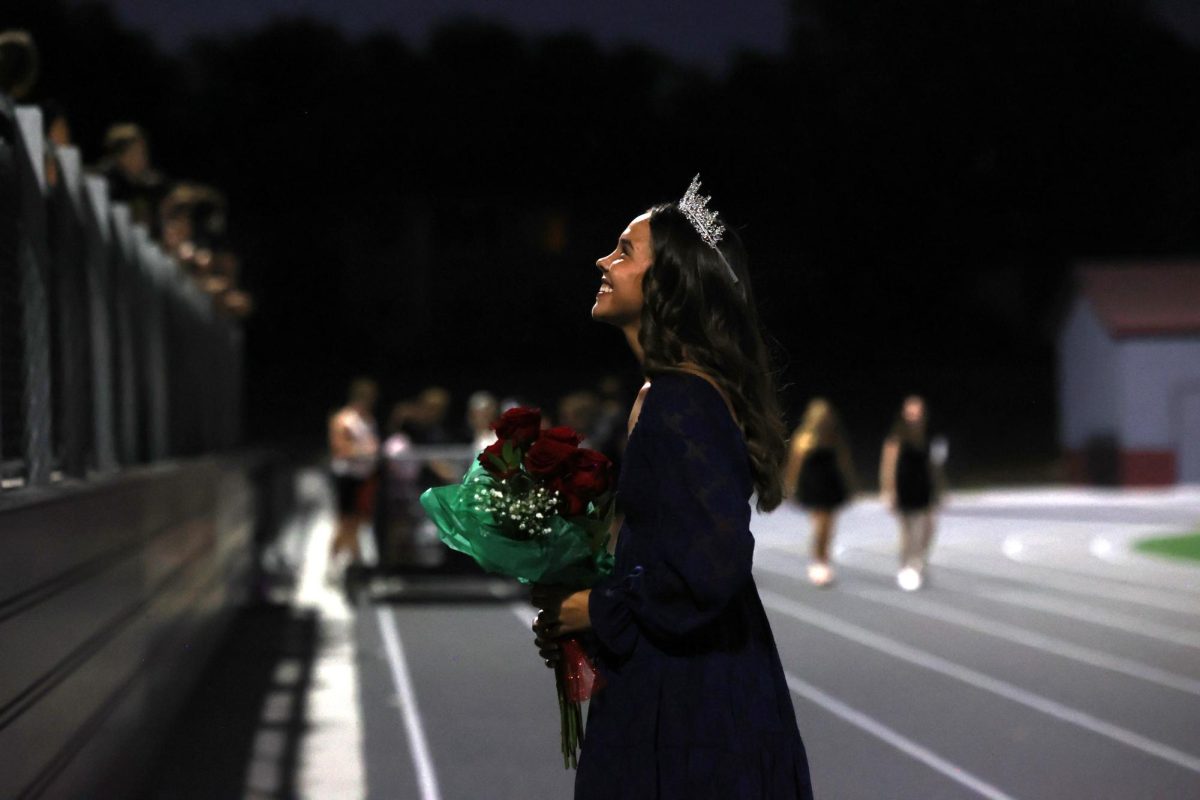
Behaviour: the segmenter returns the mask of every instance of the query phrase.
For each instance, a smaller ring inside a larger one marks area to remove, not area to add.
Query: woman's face
[[[653,259],[649,214],[648,212],[632,220],[620,236],[615,251],[595,262],[601,273],[601,284],[591,313],[593,319],[621,327],[626,327],[639,322],[644,299],[642,289],[643,278]]]
[[[925,411],[924,402],[919,398],[909,398],[904,402],[902,413],[903,418],[908,425],[915,427],[923,424],[925,420]]]

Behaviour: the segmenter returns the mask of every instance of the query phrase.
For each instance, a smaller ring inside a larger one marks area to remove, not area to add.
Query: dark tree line
[[[387,33],[352,41],[333,28],[306,21],[279,22],[247,35],[195,42],[185,53],[170,56],[118,25],[103,7],[50,0],[18,8],[8,23],[30,27],[44,52],[41,94],[66,104],[86,153],[93,154],[108,121],[130,118],[145,124],[162,168],[224,187],[258,309],[250,324],[252,406],[266,422],[321,403],[352,372],[371,371],[397,386],[516,370],[528,376],[626,363],[617,340],[586,322],[596,278],[588,267],[638,209],[678,193],[697,170],[749,244],[767,322],[779,344],[794,402],[820,390],[877,417],[908,386],[942,394],[941,408],[970,415],[954,387],[988,385],[996,375],[1025,375],[1013,415],[1035,418],[1039,436],[1050,428],[1052,336],[1074,259],[1189,254],[1200,247],[1200,55],[1155,23],[1136,0],[928,0],[795,0],[792,45],[782,59],[745,52],[721,78],[684,68],[645,48],[604,49],[582,34],[526,38],[494,25],[466,22],[445,26],[419,51]],[[504,371],[488,351],[501,331],[529,342],[504,354]]]

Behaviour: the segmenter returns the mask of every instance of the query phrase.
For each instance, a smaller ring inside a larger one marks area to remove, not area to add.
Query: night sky
[[[730,56],[743,48],[776,55],[785,48],[789,17],[787,0],[692,0],[687,3],[634,0],[607,0],[603,2],[564,2],[552,0],[223,0],[108,0],[130,26],[151,32],[162,45],[174,49],[196,34],[221,34],[250,29],[277,16],[305,16],[336,23],[353,36],[375,30],[392,30],[419,47],[436,25],[462,16],[496,21],[524,34],[544,34],[574,30],[586,32],[605,45],[634,43],[652,46],[677,60],[718,70],[725,66]]]

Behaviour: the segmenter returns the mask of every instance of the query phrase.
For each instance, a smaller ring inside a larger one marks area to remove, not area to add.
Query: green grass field
[[[1150,538],[1139,541],[1135,546],[1138,551],[1181,559],[1200,561],[1200,530],[1193,533],[1175,536]]]

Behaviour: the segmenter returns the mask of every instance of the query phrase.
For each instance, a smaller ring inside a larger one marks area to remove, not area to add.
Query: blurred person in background
[[[361,559],[358,536],[361,525],[369,519],[371,511],[370,482],[377,470],[380,447],[373,410],[378,399],[378,388],[374,381],[359,377],[349,387],[347,404],[330,417],[328,431],[332,475],[336,491],[337,509],[337,524],[331,545],[328,577],[333,581],[351,564],[358,564]]]
[[[561,398],[558,404],[558,424],[568,426],[585,437],[579,446],[595,450],[595,430],[600,410],[599,398],[592,392],[584,390],[570,393]]]
[[[418,481],[421,470],[421,462],[413,457],[413,442],[406,430],[415,410],[414,401],[403,401],[393,406],[387,421],[387,437],[382,444],[383,460],[377,513],[375,518],[380,557],[384,567],[424,561],[421,557],[426,548],[420,548],[417,534],[422,514],[418,501],[419,494]]]
[[[422,390],[413,403],[404,429],[414,445],[433,446],[450,444],[455,440],[447,429],[446,420],[451,400],[450,392],[441,387],[433,386]],[[463,473],[451,463],[442,459],[429,459],[422,463],[418,480],[418,490],[457,482]]]
[[[72,146],[70,125],[65,110],[57,101],[50,100],[42,103],[43,129],[46,146],[44,159],[46,181],[49,188],[57,187],[59,178],[57,152],[58,148]]]
[[[71,130],[68,117],[65,109],[57,100],[49,100],[42,104],[44,133],[48,143],[58,147],[69,146],[73,144]]]
[[[159,226],[162,246],[167,253],[177,258],[185,267],[189,266],[194,250],[195,231],[193,219],[193,211],[198,188],[189,182],[176,183],[165,196],[159,206]]]
[[[178,259],[199,281],[211,274],[214,260],[214,251],[220,250],[225,244],[226,224],[226,203],[222,194],[211,186],[185,181],[174,184],[161,201],[157,210],[157,223],[163,248]]]
[[[809,511],[812,523],[811,549],[812,559],[807,571],[809,580],[817,587],[829,586],[834,578],[829,553],[837,512],[854,493],[855,477],[850,451],[834,409],[824,398],[816,398],[808,404],[802,421],[792,436],[784,478],[785,494],[795,496],[800,504]]]
[[[110,197],[115,202],[129,204],[133,221],[147,226],[156,240],[160,237],[158,217],[158,209],[166,190],[165,181],[162,175],[152,167],[148,139],[141,127],[132,123],[120,123],[110,127],[105,135],[104,146],[105,155],[99,170],[108,179]]]
[[[473,436],[472,448],[478,453],[497,440],[496,433],[492,430],[491,425],[499,416],[499,403],[494,395],[486,391],[476,391],[468,398],[467,407],[467,422]]]
[[[16,103],[27,101],[31,96],[39,75],[39,54],[35,41],[27,31],[14,29],[0,31],[0,91]]]
[[[941,457],[935,459],[929,436],[927,411],[924,399],[916,394],[904,399],[900,413],[883,445],[880,469],[880,484],[883,503],[897,514],[900,527],[900,566],[896,583],[905,591],[919,590],[927,581],[926,571],[935,530],[935,513],[943,488]]]
[[[443,387],[431,386],[421,391],[415,399],[409,423],[409,433],[415,444],[428,445],[445,444],[453,440],[445,423],[451,401],[451,394]]]
[[[624,450],[626,437],[624,420],[626,415],[623,409],[627,402],[621,378],[615,375],[609,374],[601,378],[597,385],[599,397],[599,406],[593,432],[593,448],[605,454],[614,464],[614,469],[619,471],[620,458]]]

